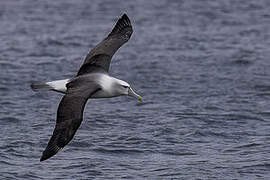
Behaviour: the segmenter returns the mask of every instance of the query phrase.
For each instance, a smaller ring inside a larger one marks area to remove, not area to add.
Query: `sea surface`
[[[118,0],[95,0],[91,1],[81,0],[0,0],[0,180],[61,180],[87,179],[100,180],[106,179],[145,180],[270,180],[270,0],[134,0],[130,1]],[[75,75],[89,50],[106,37],[122,13],[127,13],[132,22],[134,31],[131,39],[113,57],[110,72],[112,76],[125,80],[144,98],[143,103],[129,97],[89,100],[84,112],[84,120],[71,143],[55,156],[44,162],[39,161],[54,128],[57,108],[62,95],[55,92],[33,92],[30,87],[32,81],[49,81],[70,78]]]

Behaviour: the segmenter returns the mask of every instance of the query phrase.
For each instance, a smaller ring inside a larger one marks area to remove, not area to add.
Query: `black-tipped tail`
[[[109,35],[109,36],[115,34],[121,33],[124,29],[128,28],[132,30],[132,26],[130,20],[126,14],[123,14],[122,16],[117,22],[113,29]]]
[[[46,83],[42,82],[35,82],[30,85],[32,90],[35,91],[43,90],[44,91],[48,90],[52,90],[52,87]]]

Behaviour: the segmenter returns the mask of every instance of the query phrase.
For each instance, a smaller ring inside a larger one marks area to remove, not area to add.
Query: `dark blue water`
[[[109,1],[61,0],[55,1],[43,0],[0,0],[0,179],[145,179],[149,180],[186,179],[270,179],[270,0],[233,0],[223,1],[199,0],[151,1],[139,0],[127,1],[121,0]],[[36,93],[32,92],[29,86],[31,81],[50,80],[69,78],[75,75],[89,49],[92,48],[110,32],[115,22],[124,12],[128,14],[133,24],[134,33],[129,42],[122,47],[114,57],[111,67],[111,74],[130,83],[138,93],[144,96],[143,104],[127,97],[91,100],[87,104],[84,115],[84,120],[73,141],[54,157],[40,164],[39,159],[53,131],[57,107],[62,95],[54,92]]]

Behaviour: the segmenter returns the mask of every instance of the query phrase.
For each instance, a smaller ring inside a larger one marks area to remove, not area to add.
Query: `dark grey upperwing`
[[[110,64],[111,60],[112,57],[119,48],[125,43],[129,40],[133,32],[131,23],[127,15],[125,13],[117,22],[110,34],[101,42],[95,47],[90,51],[85,59],[83,64],[79,70],[77,76],[79,76],[83,74],[99,71],[100,67],[101,68],[107,72],[109,71]]]
[[[68,91],[66,95],[62,99],[60,103],[58,108],[57,115],[56,125],[51,138],[48,144],[41,157],[40,161],[43,161],[53,156],[54,155],[72,140],[83,119],[83,111],[88,98],[100,89],[98,86],[89,87],[78,87],[76,81],[68,84]],[[76,85],[73,87],[71,86]]]

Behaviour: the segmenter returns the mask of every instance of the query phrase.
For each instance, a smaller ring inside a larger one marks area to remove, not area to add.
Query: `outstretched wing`
[[[83,64],[79,70],[77,76],[95,71],[97,71],[101,68],[106,71],[107,71],[108,73],[111,60],[112,57],[119,48],[125,43],[129,40],[133,32],[131,23],[127,15],[125,13],[117,22],[110,34],[101,42],[94,48],[90,51],[85,59]]]
[[[98,88],[100,87],[94,86],[93,87],[77,88],[70,87],[67,94],[63,97],[60,103],[58,108],[57,115],[56,125],[51,138],[48,144],[41,157],[40,161],[43,161],[53,156],[54,155],[72,140],[83,119],[83,111],[88,98],[100,89]],[[72,86],[72,83],[68,85],[68,86]]]

